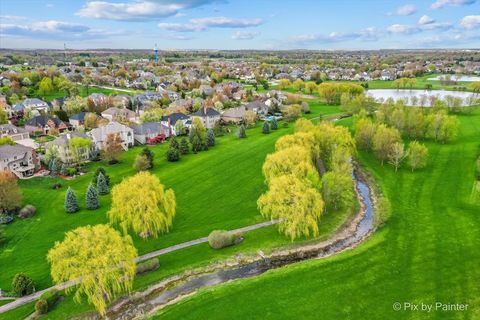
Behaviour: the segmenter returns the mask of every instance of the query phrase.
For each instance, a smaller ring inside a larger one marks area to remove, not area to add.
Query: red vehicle
[[[146,141],[149,144],[157,144],[162,143],[166,140],[166,136],[163,134],[159,134],[158,136],[151,138],[147,138]]]

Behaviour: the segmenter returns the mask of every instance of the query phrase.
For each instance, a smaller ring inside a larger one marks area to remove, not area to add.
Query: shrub
[[[180,151],[176,148],[170,147],[167,152],[166,155],[167,160],[171,162],[175,162],[179,160],[180,160]]]
[[[19,217],[23,218],[23,219],[32,217],[33,216],[34,216],[36,212],[36,208],[32,205],[26,205],[25,207],[21,209],[19,213]]]
[[[147,260],[138,264],[137,265],[136,270],[136,274],[140,274],[158,269],[160,265],[159,260],[158,258],[153,258],[148,260]]]
[[[61,188],[63,186],[59,183],[56,183],[52,185],[52,189],[57,190]]]
[[[141,155],[145,156],[148,161],[149,165],[149,169],[153,168],[154,162],[154,155],[152,151],[147,147],[146,147],[144,148],[143,148],[140,154]]]
[[[236,236],[227,231],[221,230],[214,230],[209,234],[208,239],[209,245],[214,249],[219,249],[230,246],[234,244],[235,244]]]
[[[208,129],[207,134],[207,146],[211,147],[215,145],[215,135],[213,130],[212,129]]]
[[[73,176],[77,173],[77,169],[74,167],[71,167],[67,168],[67,175],[69,176]]]
[[[14,278],[12,282],[12,289],[13,293],[17,296],[24,296],[33,293],[34,289],[34,283],[32,279],[25,274],[23,273],[17,273]]]
[[[270,127],[268,122],[266,121],[265,121],[262,128],[262,133],[266,134],[270,133]]]
[[[41,299],[36,302],[35,307],[36,314],[39,315],[46,314],[48,311],[49,307],[47,301],[43,299]]]
[[[133,167],[137,172],[143,171],[146,171],[151,168],[151,165],[149,160],[147,156],[142,154],[139,154],[138,156],[137,154]]]
[[[12,216],[5,214],[0,214],[0,224],[8,224],[12,222],[14,218]]]
[[[58,290],[54,288],[46,292],[41,295],[40,299],[46,301],[48,306],[48,310],[51,310],[57,301],[59,297],[59,292]]]
[[[179,150],[182,156],[183,155],[187,154],[191,151],[190,150],[189,144],[186,138],[184,136],[181,141],[180,143]]]
[[[278,128],[278,123],[276,118],[274,116],[271,122],[271,130],[277,130]]]

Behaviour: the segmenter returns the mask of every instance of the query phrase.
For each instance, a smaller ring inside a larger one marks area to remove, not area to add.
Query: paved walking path
[[[38,291],[30,295],[15,299],[14,301],[4,305],[0,307],[0,314],[11,310],[23,305],[39,299],[42,294],[54,288],[59,290],[63,290],[76,284],[79,280],[71,280],[73,281],[68,281],[55,286],[44,289],[45,290]],[[197,239],[175,245],[155,251],[137,257],[136,261],[139,262],[143,261],[169,253],[175,251],[192,246],[203,243],[208,242],[208,237],[203,237]],[[260,223],[232,230],[229,231],[232,233],[241,233],[250,231],[270,226],[279,222],[279,220],[273,220]]]

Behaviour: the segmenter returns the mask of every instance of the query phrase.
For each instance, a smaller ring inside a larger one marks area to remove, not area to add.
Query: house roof
[[[50,142],[47,144],[48,146],[53,145],[62,146],[68,144],[71,139],[76,137],[90,139],[85,133],[77,132],[70,132],[72,133],[63,134],[59,136],[54,140]]]
[[[219,116],[220,114],[219,112],[212,108],[200,108],[197,112],[193,113],[193,115],[201,117],[206,117]]]
[[[129,127],[124,125],[117,122],[113,121],[104,126],[99,127],[90,131],[90,135],[97,141],[101,141],[109,134],[113,134],[128,131],[134,131]]]
[[[24,157],[27,152],[33,151],[33,149],[19,144],[15,144],[17,145],[4,145],[0,146],[0,160],[12,158],[12,157],[17,156]]]
[[[242,118],[245,116],[246,108],[241,106],[241,107],[232,108],[228,109],[223,112],[222,117],[238,118]]]
[[[25,129],[17,127],[11,124],[2,124],[4,125],[0,125],[0,134],[5,134],[10,135],[19,133],[23,133],[27,132]]]
[[[178,113],[173,113],[167,116],[163,116],[161,119],[161,121],[163,121],[168,122],[170,118],[170,124],[173,125],[179,120],[186,120],[190,117],[182,113],[176,112]]]
[[[264,108],[268,109],[268,106],[264,103],[258,100],[256,100],[247,104],[245,107],[247,110],[258,109],[262,109]]]
[[[71,120],[83,121],[85,117],[86,113],[82,111],[83,112],[80,112],[70,117],[70,121]]]
[[[102,112],[102,116],[104,114],[115,116],[115,115],[124,114],[135,117],[135,113],[132,111],[128,109],[122,108],[122,109],[115,107],[111,107]]]
[[[48,121],[51,120],[55,123],[56,126],[58,126],[64,122],[59,119],[59,118],[40,115],[41,116],[36,116],[29,120],[26,124],[26,125],[33,126],[40,126],[44,127],[46,126]]]
[[[38,104],[45,105],[46,107],[47,103],[37,98],[26,98],[23,102],[24,105],[36,105]]]
[[[163,131],[165,132],[169,131],[167,127],[158,122],[147,122],[149,123],[138,124],[140,125],[135,125],[131,127],[136,135],[159,134]]]

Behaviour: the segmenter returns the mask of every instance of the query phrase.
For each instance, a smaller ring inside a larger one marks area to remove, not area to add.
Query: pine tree
[[[238,138],[242,139],[245,138],[246,138],[246,133],[245,126],[242,124],[239,128],[238,134]]]
[[[51,174],[55,175],[57,173],[58,167],[57,169],[57,164],[55,159],[52,159],[49,164],[49,169],[51,173]]]
[[[66,213],[74,213],[78,211],[79,209],[76,196],[74,191],[69,187],[66,193],[65,200],[65,205],[64,205]]]
[[[270,127],[268,122],[266,121],[265,121],[262,128],[262,132],[265,134],[271,133],[270,132]]]
[[[273,116],[271,123],[271,130],[277,130],[278,128],[278,123],[276,118],[274,117]]]
[[[213,147],[215,144],[215,135],[213,130],[212,129],[208,129],[207,134],[207,146],[209,147]]]
[[[62,164],[61,169],[60,171],[61,175],[65,176],[68,175],[68,166],[67,168],[66,164]]]
[[[188,154],[190,150],[189,148],[189,144],[186,138],[182,138],[181,142],[180,143],[180,147],[179,149],[181,154],[183,155]]]
[[[176,136],[172,136],[170,142],[170,147],[178,150],[179,148],[179,144],[175,137]]]
[[[97,185],[98,193],[101,195],[105,195],[109,193],[109,187],[107,183],[104,175],[100,172],[97,178]]]
[[[94,186],[91,184],[89,184],[86,194],[86,208],[89,210],[94,210],[98,208],[99,208],[99,204],[98,193]]]
[[[95,185],[97,184],[98,177],[100,173],[104,176],[106,183],[109,187],[110,183],[110,179],[109,175],[106,174],[106,170],[102,167],[98,167],[95,172],[92,180],[92,184]]]

